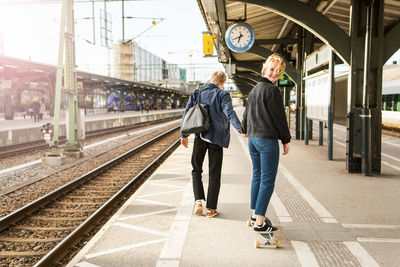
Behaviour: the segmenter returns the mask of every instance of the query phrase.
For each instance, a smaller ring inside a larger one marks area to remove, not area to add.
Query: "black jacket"
[[[248,101],[244,112],[242,125],[244,133],[252,137],[258,137],[272,139],[281,139],[283,145],[284,144],[289,143],[291,138],[287,122],[282,99],[278,88],[266,78],[262,77],[255,87],[253,88],[248,97]]]

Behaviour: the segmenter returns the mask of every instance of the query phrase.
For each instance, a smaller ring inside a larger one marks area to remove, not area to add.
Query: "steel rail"
[[[127,184],[122,188],[87,219],[57,245],[37,263],[33,266],[51,266],[60,261],[71,249],[75,245],[83,239],[85,234],[89,232],[94,228],[96,223],[108,213],[113,207],[122,201],[122,197],[128,194],[130,190],[132,190],[135,185],[137,181],[141,180],[142,176],[143,176],[150,172],[157,166],[158,162],[162,160],[171,150],[176,148],[180,144],[180,140],[178,139],[160,155],[144,169],[138,174]],[[178,127],[172,130],[176,130]]]
[[[109,161],[96,168],[74,180],[45,195],[13,212],[0,219],[0,232],[1,232],[23,219],[27,216],[38,210],[42,207],[48,204],[55,199],[66,194],[75,188],[81,185],[95,177],[100,174],[111,168],[116,164],[128,158],[133,154],[138,152],[163,137],[178,129],[181,126],[178,126],[144,143],[121,155],[116,158]]]

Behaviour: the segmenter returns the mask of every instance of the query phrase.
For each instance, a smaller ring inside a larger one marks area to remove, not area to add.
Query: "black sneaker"
[[[251,225],[252,223],[253,227],[256,221],[256,216],[252,215],[250,219]],[[264,216],[264,220],[267,225],[272,226],[272,223],[269,218],[265,217]]]
[[[276,231],[279,229],[275,227],[274,227],[269,219],[265,217],[265,219],[263,225],[260,226],[254,223],[253,231],[254,230],[256,232],[271,232]]]

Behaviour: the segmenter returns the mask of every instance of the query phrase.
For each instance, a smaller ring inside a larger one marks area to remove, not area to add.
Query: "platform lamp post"
[[[75,57],[74,15],[74,0],[63,0],[62,5],[60,29],[59,48],[56,83],[54,118],[54,135],[52,141],[51,156],[55,156],[60,155],[60,148],[64,149],[64,156],[71,152],[76,157],[81,155],[81,146],[78,137],[78,118],[77,95],[77,83]],[[68,140],[66,144],[62,145],[59,144],[59,131],[60,115],[62,91],[67,94],[68,98],[68,136]],[[65,50],[65,63],[64,60],[64,48]]]
[[[370,83],[369,80],[370,65],[371,47],[371,36],[372,24],[371,26],[372,7],[375,0],[370,0],[367,4],[367,14],[365,39],[364,62],[363,89],[363,96],[361,120],[361,134],[362,138],[361,149],[361,174],[364,176],[371,176],[372,172],[371,143],[371,110],[369,107],[369,103],[368,88]]]

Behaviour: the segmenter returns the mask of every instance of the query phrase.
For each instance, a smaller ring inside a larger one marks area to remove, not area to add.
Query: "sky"
[[[125,39],[134,39],[140,46],[173,64],[178,64],[182,67],[188,69],[188,80],[194,80],[207,81],[214,70],[223,70],[223,66],[218,63],[217,57],[204,58],[202,54],[202,32],[208,30],[201,14],[196,0],[136,0],[134,1],[125,1],[125,17],[135,17],[131,19],[125,19]],[[55,4],[48,0],[0,0],[0,32],[3,36],[5,44],[4,55],[53,65],[57,64],[59,40],[61,8],[61,2]],[[109,73],[108,67],[113,61],[113,55],[111,50],[101,46],[100,35],[100,14],[104,8],[104,2],[96,2],[94,7],[95,25],[95,39],[93,39],[93,20],[88,18],[92,18],[92,2],[83,3],[75,2],[76,62],[78,66],[78,70],[82,70],[105,75]],[[112,34],[114,42],[122,39],[122,2],[107,2],[106,6],[107,12],[112,16]],[[156,25],[151,24],[153,20],[158,21]]]
[[[125,19],[125,38],[135,40],[140,46],[164,59],[169,63],[178,64],[181,68],[188,68],[187,81],[194,80],[207,81],[214,70],[223,70],[223,66],[219,64],[217,58],[204,58],[202,54],[202,32],[207,30],[196,0],[135,0],[133,1],[125,1],[125,17],[136,17],[132,19]],[[37,62],[56,65],[58,56],[61,7],[61,0],[0,0],[0,33],[4,37],[5,55]],[[85,3],[80,3],[76,0],[75,7],[76,57],[78,70],[86,71],[106,75],[110,74],[108,66],[113,63],[113,55],[111,50],[101,46],[100,35],[100,14],[104,8],[104,2],[97,1],[94,8],[95,26],[95,37],[93,41],[93,20],[88,18],[92,18],[92,5],[89,0]],[[112,33],[114,41],[122,39],[122,3],[118,1],[106,3],[107,12],[111,14],[112,20]],[[394,60],[400,63],[400,53],[396,52],[388,61],[389,65]],[[152,24],[152,19],[158,22],[154,27]],[[89,43],[95,41],[94,45]]]

